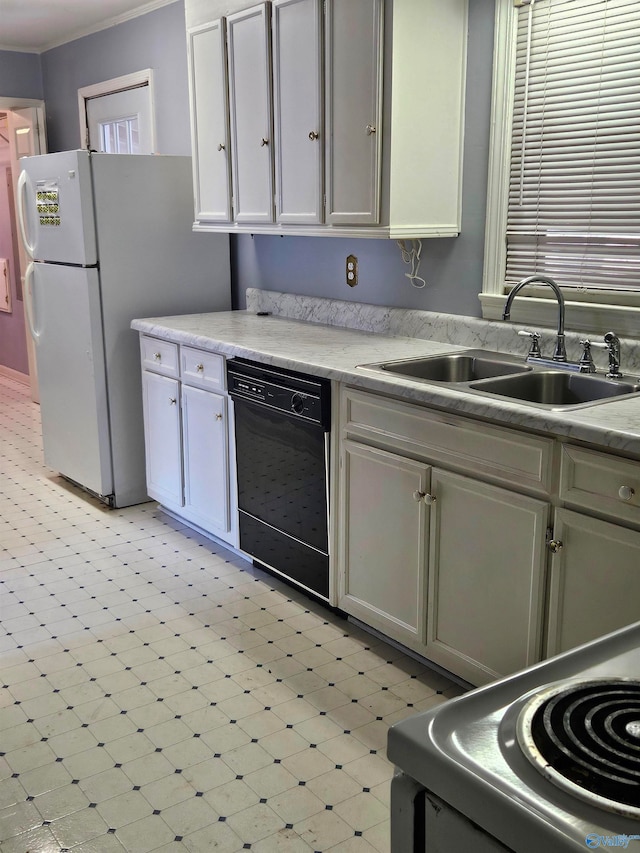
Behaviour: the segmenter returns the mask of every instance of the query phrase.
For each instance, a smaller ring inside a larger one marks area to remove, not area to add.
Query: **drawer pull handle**
[[[161,359],[161,354],[160,352],[156,352],[155,354],[154,352],[154,358],[156,361],[160,361]]]
[[[196,370],[199,372],[203,372],[204,370],[204,365],[201,363],[196,366]]]
[[[563,545],[562,541],[555,539],[550,539],[547,543],[549,550],[553,553],[558,553],[562,549]]]
[[[633,497],[635,493],[634,488],[626,485],[622,485],[618,490],[618,494],[621,499],[625,501],[630,501]]]
[[[422,501],[427,505],[433,505],[436,501],[436,497],[428,493],[421,492],[417,490],[413,492],[413,497],[414,501],[418,502]]]

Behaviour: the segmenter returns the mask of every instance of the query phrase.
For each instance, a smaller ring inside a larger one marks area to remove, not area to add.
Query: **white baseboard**
[[[5,376],[28,387],[30,384],[30,380],[29,375],[20,372],[1,364],[0,365],[0,375]]]

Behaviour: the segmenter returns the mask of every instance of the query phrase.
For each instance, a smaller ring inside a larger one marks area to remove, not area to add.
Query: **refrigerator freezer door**
[[[33,329],[41,391],[41,412],[45,463],[63,475],[100,496],[110,496],[113,491],[111,456],[99,279],[97,270],[37,263],[33,267],[31,286]]]
[[[91,266],[97,263],[97,254],[90,158],[88,151],[69,151],[24,158],[20,160],[21,172],[18,190],[18,203],[21,231],[26,250],[33,259],[75,265]]]

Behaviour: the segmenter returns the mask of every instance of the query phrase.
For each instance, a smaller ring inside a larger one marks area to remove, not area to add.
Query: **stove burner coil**
[[[601,808],[630,817],[640,818],[640,681],[622,678],[564,682],[549,687],[537,693],[529,700],[520,713],[517,726],[518,741],[525,755],[543,775],[575,796]]]

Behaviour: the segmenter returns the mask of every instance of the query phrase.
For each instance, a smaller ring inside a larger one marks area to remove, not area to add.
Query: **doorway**
[[[33,342],[27,330],[24,296],[24,278],[29,260],[19,239],[15,195],[19,170],[19,157],[43,153],[46,149],[43,102],[0,97],[0,261],[0,275],[6,275],[7,301],[4,305],[5,310],[0,311],[0,372],[30,386],[32,400],[38,401],[38,382]]]

